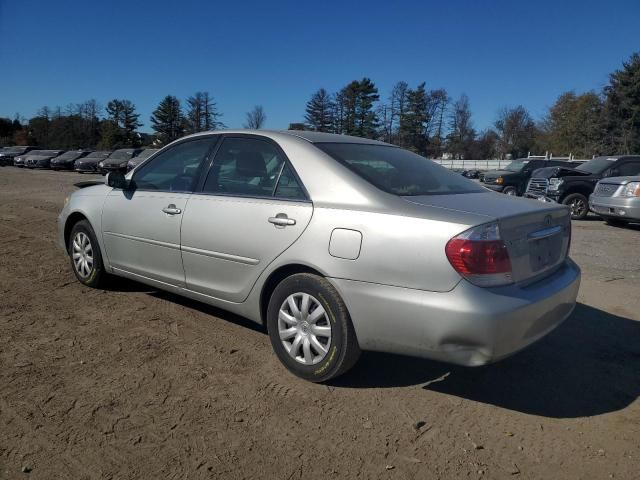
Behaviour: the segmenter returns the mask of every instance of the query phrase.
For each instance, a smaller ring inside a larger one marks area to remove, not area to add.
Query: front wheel
[[[293,275],[283,280],[275,289],[270,299],[267,312],[267,325],[270,339],[274,350],[279,359],[289,371],[302,378],[314,382],[324,382],[343,374],[353,366],[361,354],[353,326],[343,300],[330,282],[319,276],[305,273]]]
[[[565,205],[569,206],[571,211],[571,219],[576,220],[580,220],[584,219],[587,215],[589,210],[588,205],[588,201],[586,197],[582,194],[578,193],[575,193],[567,195],[562,202]]]
[[[505,187],[503,191],[503,193],[509,196],[516,196],[517,194],[516,189],[513,187]]]
[[[68,250],[72,268],[77,279],[83,284],[90,287],[97,288],[106,282],[107,274],[104,269],[99,245],[94,232],[89,222],[85,220],[81,220],[73,226],[69,239]]]

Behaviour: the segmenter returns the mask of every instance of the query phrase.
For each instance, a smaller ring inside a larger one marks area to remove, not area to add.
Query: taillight
[[[472,283],[482,287],[505,285],[512,283],[512,268],[507,248],[500,236],[498,224],[494,222],[469,229],[453,238],[447,243],[445,250],[448,260],[457,272]]]

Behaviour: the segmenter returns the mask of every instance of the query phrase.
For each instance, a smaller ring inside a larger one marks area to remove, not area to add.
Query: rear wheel
[[[319,276],[305,273],[293,275],[283,280],[275,289],[270,299],[267,314],[267,325],[270,338],[275,353],[288,370],[301,378],[315,382],[327,381],[344,373],[354,365],[361,353],[346,306],[336,290],[329,281]]]
[[[516,196],[517,194],[516,189],[513,187],[505,187],[503,191],[504,194],[511,196]]]
[[[588,201],[586,197],[582,194],[578,193],[573,193],[565,197],[562,203],[570,207],[571,213],[571,218],[574,220],[580,220],[584,219],[587,215],[589,210],[588,205]]]
[[[72,268],[77,279],[86,286],[97,288],[105,283],[107,278],[102,259],[99,245],[94,232],[91,226],[87,220],[81,220],[73,226],[69,239],[68,250]]]

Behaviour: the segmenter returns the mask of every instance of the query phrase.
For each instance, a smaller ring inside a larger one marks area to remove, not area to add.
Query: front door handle
[[[291,226],[296,224],[295,219],[290,218],[284,213],[279,213],[274,217],[268,217],[268,221],[278,227]]]
[[[175,204],[171,204],[161,210],[168,215],[176,215],[181,213],[183,211],[179,208],[177,208]]]

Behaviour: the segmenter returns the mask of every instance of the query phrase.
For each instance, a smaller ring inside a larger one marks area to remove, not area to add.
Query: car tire
[[[72,228],[67,247],[72,269],[76,277],[82,284],[94,288],[98,288],[106,283],[109,274],[105,272],[100,250],[100,247],[94,232],[90,224],[87,220],[80,220]]]
[[[360,350],[352,323],[344,301],[330,282],[324,278],[314,274],[302,273],[287,277],[275,288],[270,298],[267,313],[267,327],[273,348],[279,359],[289,371],[301,378],[314,382],[324,382],[337,377],[351,368],[360,356]]]
[[[628,223],[628,221],[615,218],[605,218],[605,223],[608,225],[616,227],[625,227]]]
[[[568,195],[563,199],[562,203],[570,207],[571,211],[571,220],[581,220],[587,217],[589,211],[588,202],[587,198],[583,194],[579,193],[573,193]]]
[[[502,193],[503,193],[506,195],[513,196],[517,196],[517,193],[515,188],[513,187],[505,187]]]

